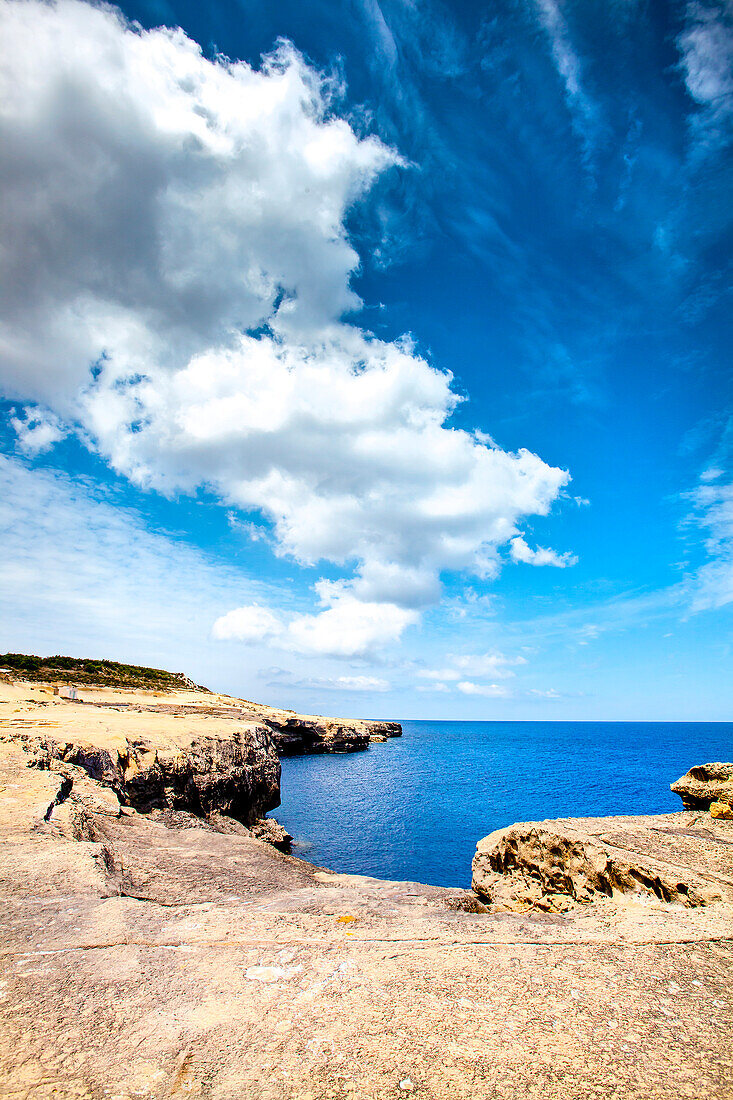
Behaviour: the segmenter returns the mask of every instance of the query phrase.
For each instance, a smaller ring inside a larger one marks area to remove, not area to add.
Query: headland
[[[0,1096],[102,1100],[186,1096],[258,1100],[396,1097],[570,1100],[591,1097],[731,1097],[733,1093],[733,767],[720,765],[692,768],[680,793],[693,808],[661,816],[527,822],[479,839],[470,891],[332,873],[282,852],[285,840],[263,816],[279,802],[279,756],[293,752],[357,751],[399,732],[399,726],[299,715],[204,691],[189,683],[145,688],[22,679],[15,669],[0,682],[0,950],[3,962]]]

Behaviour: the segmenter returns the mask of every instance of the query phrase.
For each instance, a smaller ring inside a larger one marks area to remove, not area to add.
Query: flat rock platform
[[[721,878],[722,899],[689,907],[645,893],[599,898],[561,912],[495,910],[471,892],[334,874],[276,851],[230,818],[197,819],[188,813],[162,810],[139,814],[80,768],[51,759],[42,767],[7,729],[0,746],[0,1095],[15,1100],[162,1100],[167,1097],[201,1097],[216,1100],[373,1100],[411,1096],[434,1100],[555,1100],[666,1097],[729,1100],[733,1095],[733,907],[726,892],[733,868],[733,825],[694,811],[641,820],[663,846],[665,833],[684,837],[674,857],[695,864],[688,872]],[[703,862],[694,834],[708,832]],[[614,833],[629,835],[629,820]]]

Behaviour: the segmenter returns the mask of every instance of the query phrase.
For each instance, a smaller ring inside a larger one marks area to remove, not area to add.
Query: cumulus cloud
[[[284,628],[281,619],[267,608],[255,604],[231,610],[217,619],[212,628],[212,636],[218,640],[236,640],[249,643],[265,644],[281,636]]]
[[[510,555],[513,561],[539,566],[548,565],[563,568],[577,564],[577,556],[567,552],[560,554],[551,549],[539,547],[535,549],[531,548],[522,536],[512,538],[510,545]]]
[[[353,656],[397,640],[439,594],[442,570],[492,576],[498,569],[498,548],[517,536],[523,517],[547,514],[570,477],[529,452],[505,453],[485,435],[452,428],[448,421],[458,401],[450,375],[427,363],[410,340],[382,341],[344,319],[361,305],[349,282],[360,262],[345,229],[347,213],[380,174],[402,164],[397,153],[374,137],[361,137],[337,113],[339,89],[285,43],[257,69],[219,57],[211,62],[181,30],[144,31],[126,23],[116,10],[73,1],[4,0],[0,5],[0,129],[5,247],[0,257],[0,274],[7,289],[0,305],[0,385],[5,396],[34,406],[16,417],[21,445],[42,448],[70,429],[134,484],[169,494],[206,488],[260,529],[268,525],[276,552],[310,565],[326,559],[350,572],[336,587],[316,586],[321,611],[284,620],[276,610],[239,608],[216,621],[217,637],[250,637],[258,624],[265,639],[307,652]]]
[[[316,614],[296,614],[286,617],[256,604],[234,609],[215,621],[212,632],[216,639],[256,642],[304,654],[347,658],[375,656],[383,646],[399,640],[405,628],[418,619],[416,611],[387,602],[367,602],[355,598],[342,583],[321,581],[315,587],[324,609]]]
[[[65,432],[59,419],[52,413],[47,410],[38,410],[31,408],[26,408],[18,415],[11,415],[10,422],[16,434],[19,449],[23,453],[29,455],[35,455],[45,452],[51,448],[64,437]]]

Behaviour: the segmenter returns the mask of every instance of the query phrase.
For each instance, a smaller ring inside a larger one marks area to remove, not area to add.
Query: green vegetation
[[[0,654],[0,670],[8,670],[19,674],[23,679],[35,681],[50,681],[62,679],[75,684],[166,689],[196,688],[206,690],[195,684],[181,673],[171,673],[164,670],[126,664],[104,659],[98,660],[57,655],[46,657],[14,653]]]

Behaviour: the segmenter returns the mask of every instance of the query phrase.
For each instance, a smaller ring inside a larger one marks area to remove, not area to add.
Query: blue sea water
[[[403,736],[355,754],[298,757],[282,760],[282,805],[274,814],[295,838],[294,854],[337,871],[448,886],[470,886],[472,858],[478,838],[513,822],[557,817],[663,813],[683,809],[679,797],[671,793],[668,785],[695,764],[733,758],[733,723],[425,722],[403,722]]]

